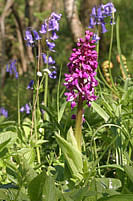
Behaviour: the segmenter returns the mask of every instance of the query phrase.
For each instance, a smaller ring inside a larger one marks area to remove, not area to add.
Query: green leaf
[[[87,197],[87,198],[91,198],[96,196],[96,192],[94,191],[90,191],[89,186],[84,187],[79,189],[75,189],[71,194],[70,192],[70,197],[75,201],[80,201]]]
[[[61,121],[65,108],[67,104],[66,100],[61,106],[58,116],[58,123]]]
[[[55,134],[57,141],[62,150],[65,157],[71,173],[74,178],[78,178],[80,181],[82,178],[82,169],[83,167],[82,156],[78,149],[74,146],[59,135],[57,134]]]
[[[32,123],[30,119],[29,118],[25,118],[23,122],[22,127],[23,127],[26,138],[28,138],[30,135],[31,129],[31,125]]]
[[[99,105],[94,102],[91,103],[93,104],[91,104],[93,108],[105,121],[106,123],[109,119],[109,116]]]
[[[30,197],[31,201],[42,201],[44,200],[42,196],[43,194],[43,190],[45,183],[46,175],[43,171],[42,173],[34,178],[30,183],[28,187],[28,193]]]
[[[32,148],[23,148],[19,150],[17,151],[19,152],[17,152],[20,156],[25,158],[26,161],[30,164],[34,161],[35,157],[35,150]]]
[[[106,197],[104,197],[100,199],[97,200],[100,201],[133,201],[133,194],[123,194],[119,195],[115,195],[108,198]]]
[[[105,189],[117,190],[118,189],[122,186],[121,181],[119,179],[111,178],[96,178],[96,187],[97,191],[101,193],[105,191]]]
[[[75,138],[74,133],[72,127],[70,127],[69,131],[68,129],[67,137],[67,141],[73,145],[76,149],[78,149],[77,142]]]
[[[4,128],[11,127],[11,126],[15,128],[16,124],[16,122],[14,121],[7,121],[0,123],[0,128]]]
[[[54,182],[54,179],[50,176],[46,176],[45,180],[45,184],[43,190],[43,198],[46,198],[44,199],[42,200],[44,201],[58,201],[57,198],[56,194],[56,190]]]
[[[0,201],[7,200],[5,201],[9,201],[8,191],[4,189],[0,189]]]
[[[133,184],[133,167],[126,165],[125,164],[124,169],[127,174],[129,178],[132,182]]]
[[[9,139],[8,145],[11,145],[16,141],[17,137],[17,133],[15,132],[9,131],[5,131],[7,132],[1,132],[0,135],[0,144],[1,144],[8,141]]]
[[[4,147],[5,149],[8,143],[11,139],[8,139],[8,140],[2,143],[0,143],[0,151],[4,149]]]

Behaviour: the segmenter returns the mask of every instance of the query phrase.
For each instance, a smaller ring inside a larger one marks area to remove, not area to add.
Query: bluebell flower
[[[108,16],[112,16],[112,13],[115,12],[116,12],[116,10],[113,4],[113,3],[110,2],[104,5],[102,3],[101,8],[103,9],[104,15]]]
[[[32,46],[34,42],[32,34],[30,30],[28,28],[25,32],[25,38],[24,38],[27,42],[27,46]]]
[[[34,81],[35,80],[31,80],[28,85],[27,88],[28,89],[33,89]]]
[[[55,43],[47,41],[49,40],[47,38],[46,43],[50,51],[56,51],[52,49],[55,47]]]
[[[40,40],[41,38],[36,30],[33,30],[33,32],[35,40]]]
[[[30,107],[27,103],[25,106],[25,110],[26,114],[30,114],[31,107],[30,109]]]
[[[11,64],[7,64],[6,68],[6,72],[9,72],[10,74],[10,75],[14,74],[17,80],[19,76],[15,65],[16,65],[16,60],[14,60],[9,63]]]
[[[43,60],[46,65],[48,62],[48,65],[52,65],[56,63],[55,62],[51,56],[50,55],[47,59],[47,55],[44,53],[42,53]]]
[[[42,57],[45,64],[47,64],[47,55],[44,53],[42,53]]]
[[[48,64],[51,65],[55,64],[55,62],[51,56],[49,56],[48,59]]]
[[[48,73],[48,76],[52,79],[56,79],[57,75],[56,68],[55,66],[51,66],[51,67],[43,69],[44,74],[47,73]]]
[[[59,38],[58,37],[55,31],[52,31],[52,36],[50,38],[51,40],[55,40]]]
[[[94,16],[95,18],[96,14],[96,7],[95,5],[92,9],[91,17],[92,16]]]
[[[88,28],[94,28],[94,27],[96,24],[96,19],[92,17],[90,17],[89,24]]]
[[[111,19],[110,23],[111,25],[115,23],[113,22],[112,24],[113,19],[112,21],[113,17],[113,13],[117,11],[116,10],[113,4],[114,3],[108,3],[104,5],[103,4],[96,8],[96,6],[92,8],[92,12],[90,16],[90,20],[88,28],[94,28],[96,24],[97,25],[99,25],[100,24],[102,29],[102,33],[108,32],[107,31],[107,30],[105,26],[105,21],[104,21],[106,17],[110,17]]]
[[[1,107],[0,110],[0,116],[4,116],[6,119],[8,116],[8,112],[5,108]]]
[[[97,35],[99,34],[94,33],[93,38],[92,39],[96,41],[97,44],[97,41],[101,40],[99,39],[101,38]]]
[[[59,21],[61,18],[62,14],[57,14],[54,12],[52,12],[50,17],[52,17],[56,20]]]
[[[103,35],[106,31],[107,33],[107,30],[105,26],[105,25],[104,21],[102,24],[101,22],[102,31]]]
[[[52,79],[56,79],[57,75],[57,72],[56,71],[52,71],[49,75],[50,78]]]
[[[46,19],[43,24],[41,26],[41,30],[39,32],[42,34],[46,34],[47,32],[47,26]]]
[[[26,112],[26,114],[30,114],[31,110],[30,106],[28,105],[30,104],[26,104],[20,108],[20,112]]]
[[[56,31],[54,30],[59,31],[59,24],[57,20],[53,19],[49,19],[49,22],[48,31]]]
[[[20,109],[20,112],[24,112],[25,111],[25,107],[23,105]]]

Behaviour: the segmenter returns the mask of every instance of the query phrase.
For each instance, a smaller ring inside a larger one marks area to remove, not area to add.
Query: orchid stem
[[[82,120],[83,108],[83,104],[82,97],[80,94],[79,99],[78,106],[76,120],[75,132],[75,136],[77,143],[78,148],[81,153],[81,147],[82,133]]]

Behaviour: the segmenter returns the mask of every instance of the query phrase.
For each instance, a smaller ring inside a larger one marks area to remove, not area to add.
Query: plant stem
[[[114,11],[113,13],[113,17],[111,29],[111,33],[110,42],[109,55],[108,59],[109,63],[109,72],[112,86],[113,86],[116,91],[117,91],[117,87],[116,89],[112,76],[111,69],[110,65],[111,67],[110,63],[111,65],[111,56],[112,50],[113,38],[114,24],[113,26],[114,22]]]
[[[44,94],[44,106],[47,107],[48,93],[48,74],[46,74],[45,77],[45,81]],[[46,112],[44,114],[44,120],[48,120],[48,118]]]
[[[58,120],[58,124],[59,122],[59,113],[60,105],[59,101],[60,89],[61,79],[62,65],[61,66],[60,71],[58,84],[57,91],[57,108]]]
[[[110,91],[113,91],[115,95],[119,96],[118,95],[118,92],[115,91],[114,88],[111,87],[104,78],[104,77],[100,69],[100,66],[98,65],[97,69],[100,75],[100,76],[108,88],[112,90]],[[97,54],[99,58],[99,42],[98,40],[96,47]],[[99,32],[97,29],[97,34],[99,37]],[[98,60],[98,59],[97,57],[97,62]]]
[[[38,139],[37,124],[37,118],[38,120],[37,116],[37,103],[40,104],[38,103],[39,101],[39,78],[37,78],[36,92],[35,96],[33,93],[33,103],[32,118],[31,133],[31,137],[33,132],[33,127],[35,130],[35,136],[37,142]],[[40,52],[41,46],[40,48],[40,43],[38,40],[38,53],[37,68],[37,72],[39,72],[40,58]],[[41,163],[40,156],[40,152],[39,147],[36,147],[37,157],[38,162],[39,164]],[[36,78],[36,67],[35,69],[35,80]],[[39,108],[39,104],[38,106]]]
[[[116,23],[116,33],[117,47],[118,53],[120,57],[120,63],[125,74],[127,80],[128,76],[128,75],[122,60],[122,57],[120,44],[120,40],[119,27],[119,23],[120,19],[118,15]]]
[[[17,90],[17,102],[18,116],[18,126],[20,126],[20,99],[19,86],[19,76],[17,80],[18,85]]]
[[[82,120],[83,108],[83,104],[82,97],[83,96],[79,95],[79,99],[77,112],[76,121],[75,132],[75,136],[77,143],[77,144],[79,151],[81,151],[81,147],[82,133]]]

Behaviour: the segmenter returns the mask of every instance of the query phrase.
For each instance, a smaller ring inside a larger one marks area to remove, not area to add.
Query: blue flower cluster
[[[26,114],[30,114],[31,110],[30,106],[28,105],[30,104],[26,104],[20,108],[20,112],[26,112]]]
[[[4,116],[6,119],[8,116],[8,112],[5,108],[1,107],[0,110],[0,116]]]
[[[55,44],[54,42],[57,38],[58,40],[58,34],[57,36],[56,31],[59,31],[59,22],[61,18],[61,14],[57,14],[53,12],[52,12],[49,18],[45,20],[44,21],[41,26],[41,31],[40,29],[39,34],[36,30],[32,30],[32,28],[28,27],[25,33],[25,39],[27,43],[28,46],[32,46],[33,47],[36,41],[41,40],[44,35],[45,35],[45,38],[46,46],[50,52],[55,52],[54,47],[55,49]],[[44,53],[42,53],[42,57],[45,64],[48,64],[48,66],[55,64],[55,62],[51,56],[48,56]],[[54,66],[52,66],[48,68],[48,74],[50,78],[55,79],[57,74],[55,69],[57,68]],[[42,76],[42,73],[40,72],[37,73],[38,76]],[[40,33],[41,35],[41,36],[39,35]]]
[[[11,64],[7,64],[6,68],[6,72],[9,72],[11,76],[13,74],[14,74],[16,78],[17,79],[18,79],[18,75],[19,77],[15,64],[16,66],[16,60],[14,60],[9,63]]]
[[[31,30],[33,29],[31,27],[27,28],[26,32],[25,33],[25,38],[24,38],[26,41],[28,46],[33,46],[36,40],[37,41],[42,39],[42,37],[38,34],[46,35],[46,37],[49,36],[49,38],[46,38],[46,42],[47,46],[48,47],[50,51],[54,51],[53,48],[55,47],[55,43],[53,42],[51,42],[54,41],[58,38],[58,37],[56,33],[56,31],[59,31],[59,21],[61,18],[61,14],[57,14],[53,12],[50,16],[49,19],[46,19],[41,26],[41,31],[40,29],[39,33],[35,30]],[[49,35],[50,31],[51,33],[52,32],[50,37]],[[49,40],[49,39],[52,40],[52,41],[50,41]]]
[[[103,33],[107,32],[107,30],[105,26],[106,22],[105,24],[105,18],[110,17],[110,23],[112,26],[113,20],[113,13],[117,12],[116,11],[115,7],[114,7],[113,3],[109,2],[111,3],[104,4],[106,5],[101,4],[99,7],[96,7],[96,6],[92,8],[92,12],[90,16],[90,21],[88,29],[89,28],[93,28],[97,25],[101,25],[102,30],[102,34]],[[96,35],[98,34],[95,34],[95,38],[93,39],[98,40],[101,39]]]

